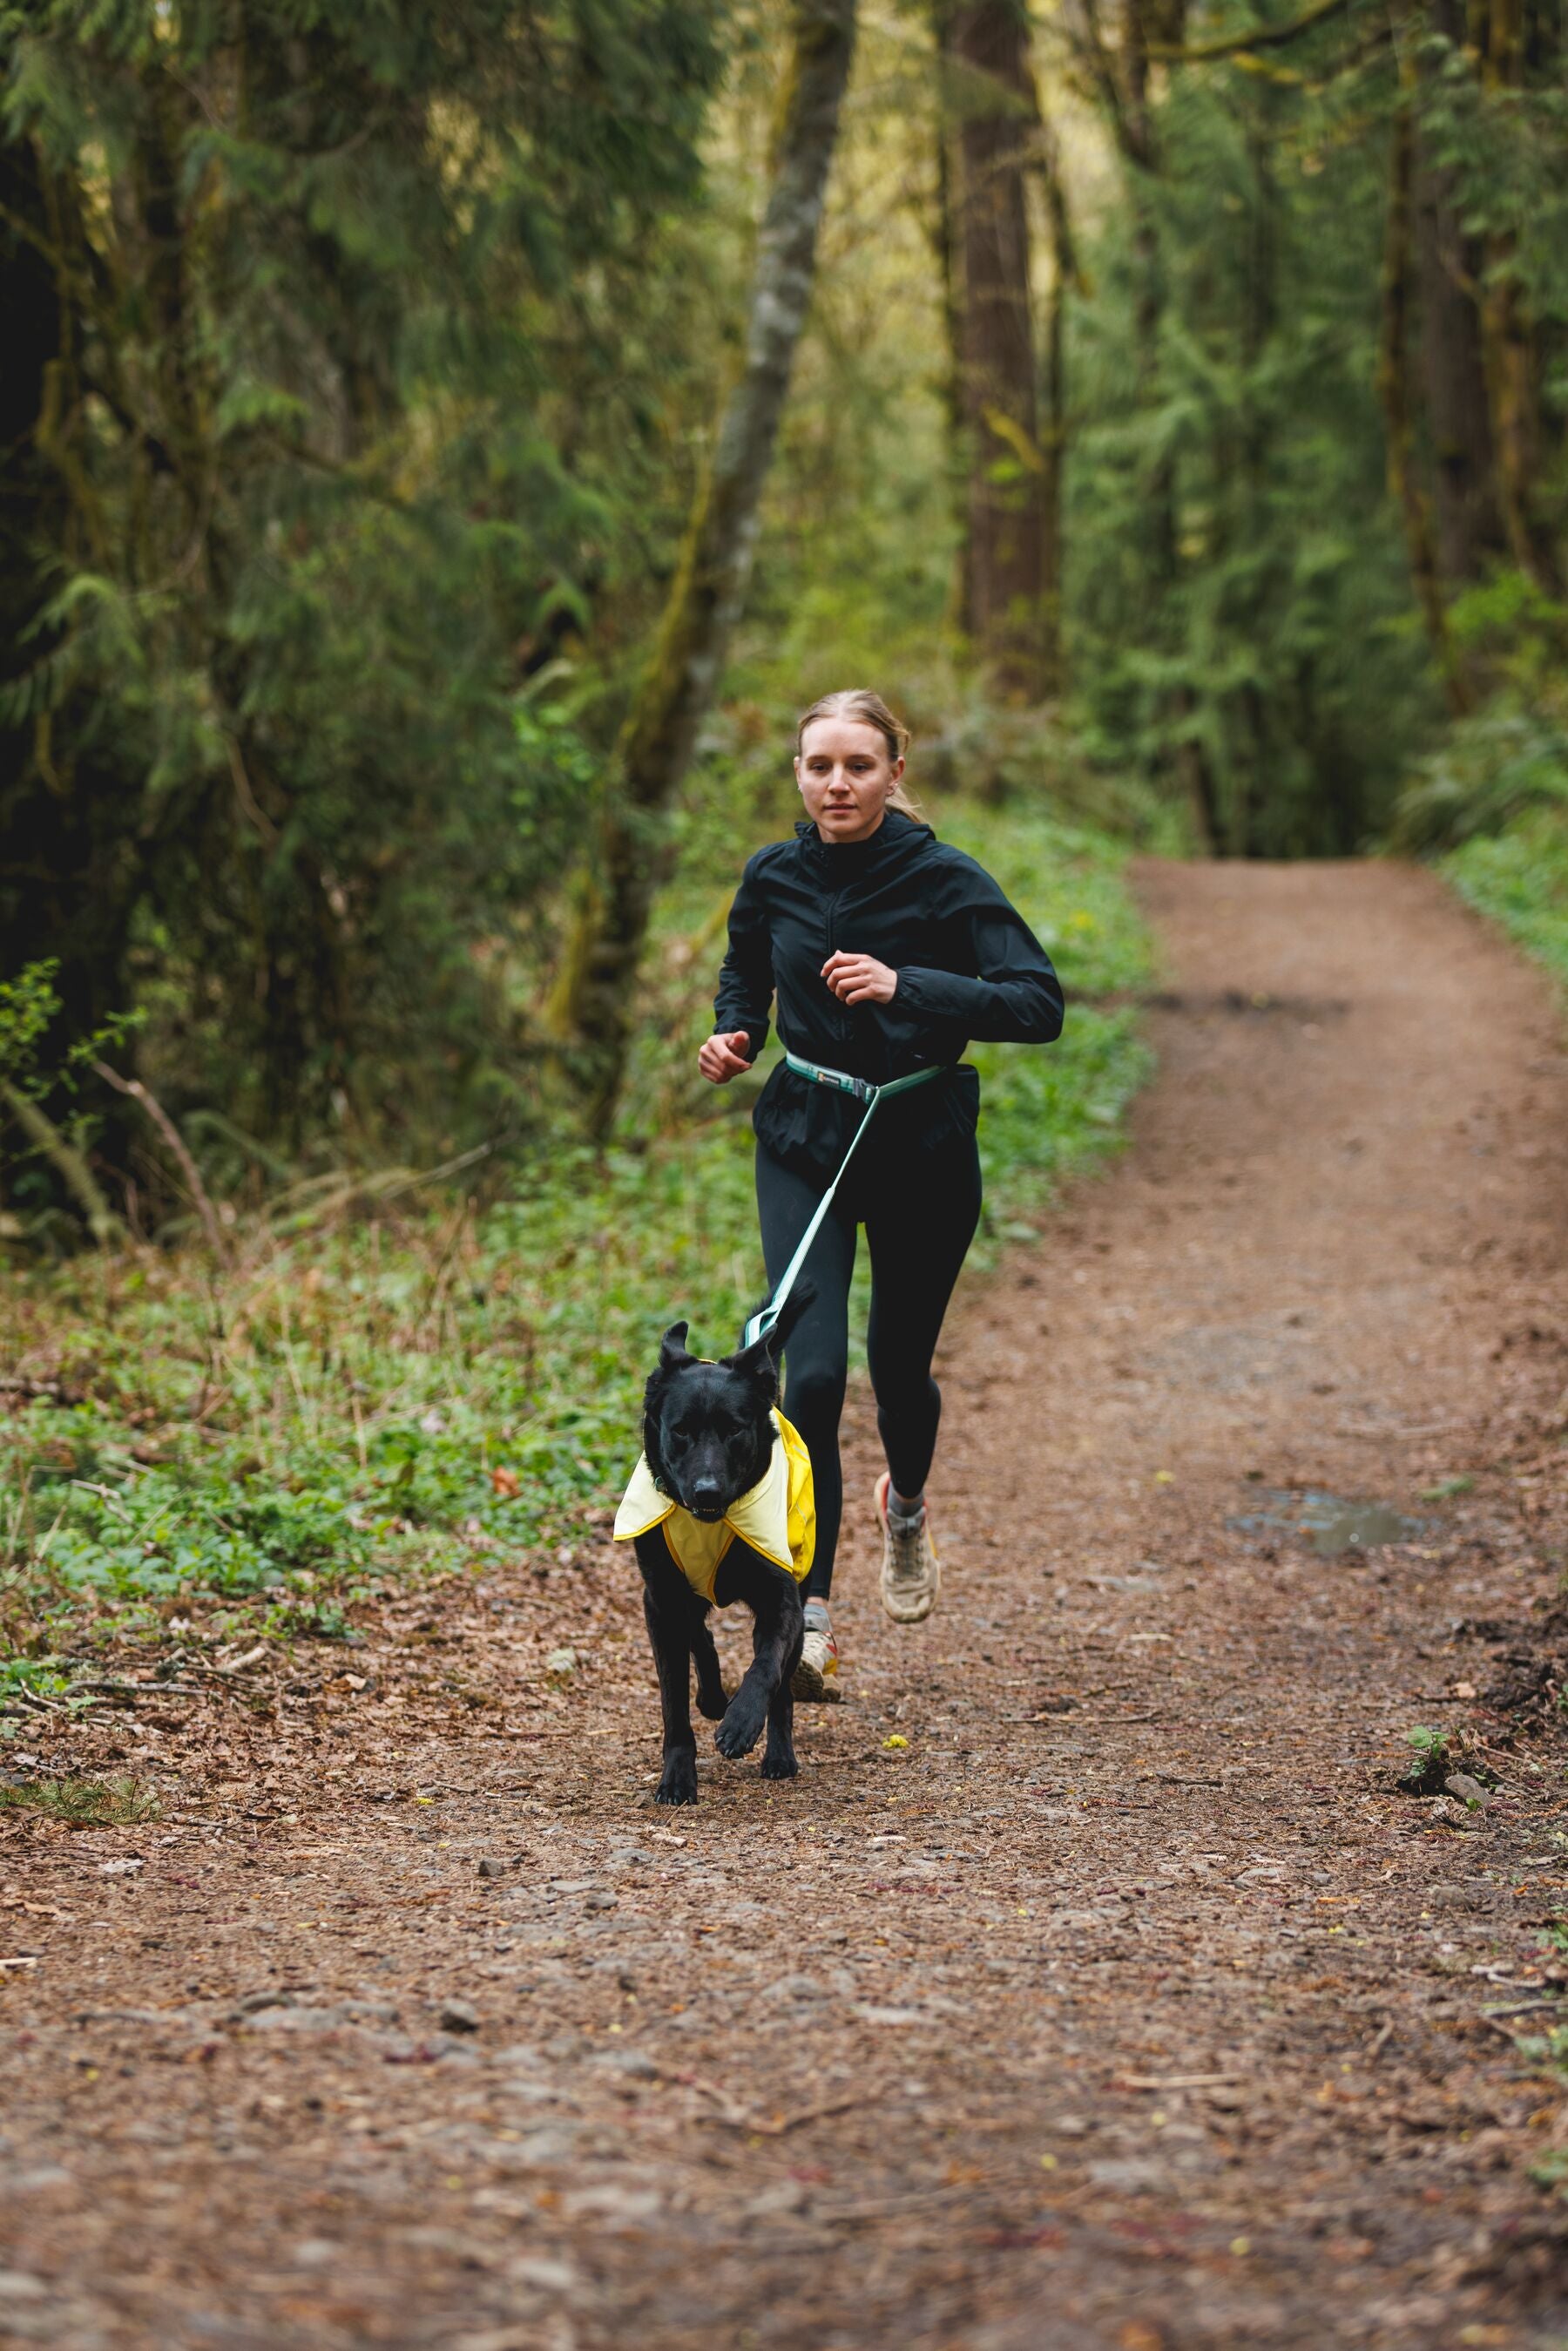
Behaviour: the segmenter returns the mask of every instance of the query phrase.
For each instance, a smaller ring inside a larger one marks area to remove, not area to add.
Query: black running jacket
[[[889,808],[877,830],[863,842],[826,844],[810,820],[796,824],[795,838],[766,846],[748,862],[729,917],[729,940],[715,1001],[715,1033],[745,1032],[753,1061],[768,1039],[770,1001],[776,994],[778,1035],[784,1045],[806,1060],[879,1083],[936,1063],[952,1073],[881,1104],[861,1153],[882,1172],[975,1130],[980,1082],[973,1066],[957,1067],[971,1040],[1049,1043],[1062,1031],[1064,1000],[1051,961],[1023,920],[983,867],[900,811]],[[779,1063],[753,1111],[758,1140],[786,1164],[828,1181],[864,1113],[857,1099],[805,1079]],[[870,956],[898,973],[893,1001],[845,1006],[821,977],[821,965],[836,950]]]

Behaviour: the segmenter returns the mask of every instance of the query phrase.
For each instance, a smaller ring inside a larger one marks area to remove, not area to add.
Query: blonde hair
[[[800,755],[805,728],[816,720],[832,717],[871,726],[882,735],[892,761],[904,756],[911,740],[910,730],[894,715],[880,695],[870,689],[842,689],[820,696],[797,719],[796,751]],[[929,822],[918,800],[907,790],[901,778],[889,795],[887,805],[896,809],[920,824]]]

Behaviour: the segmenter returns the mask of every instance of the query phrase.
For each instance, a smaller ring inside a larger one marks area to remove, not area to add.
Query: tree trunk
[[[1432,160],[1417,128],[1415,159],[1415,275],[1420,310],[1420,383],[1431,445],[1438,559],[1443,580],[1450,587],[1476,581],[1508,549],[1497,495],[1495,458],[1489,414],[1481,321],[1478,300],[1486,261],[1480,239],[1466,235],[1456,210],[1452,172]],[[1433,0],[1431,24],[1459,48],[1467,33],[1459,0]]]
[[[1035,701],[1052,687],[1044,576],[1047,463],[1039,444],[1025,177],[1038,118],[1029,53],[1029,21],[1024,0],[960,0],[944,12],[944,40],[953,66],[960,161],[959,245],[962,258],[960,328],[965,422],[969,438],[969,574],[973,642],[995,687],[1011,700]]]
[[[958,531],[952,589],[952,624],[961,637],[972,632],[962,360],[961,289],[955,181],[955,148],[948,51],[949,0],[936,0],[932,16],[938,48],[935,217],[932,233],[940,284],[946,358],[939,386],[946,429],[946,453],[950,496]]]
[[[1165,288],[1156,218],[1159,160],[1148,91],[1150,34],[1164,47],[1179,49],[1185,37],[1186,0],[1125,0],[1122,21],[1122,83],[1109,88],[1117,138],[1127,164],[1136,269],[1134,335],[1139,398],[1146,407],[1158,399]],[[1188,804],[1194,834],[1203,854],[1217,854],[1225,843],[1217,779],[1200,726],[1198,695],[1189,682],[1174,688],[1170,710],[1172,764]],[[1177,525],[1177,483],[1173,461],[1162,454],[1150,465],[1144,496],[1153,543],[1152,569],[1156,591],[1167,603],[1174,597],[1181,572]]]
[[[1546,595],[1556,595],[1562,587],[1551,546],[1534,511],[1542,467],[1541,369],[1536,338],[1515,264],[1516,238],[1501,229],[1487,238],[1487,271],[1480,313],[1491,432],[1504,528],[1512,559]],[[1523,89],[1526,48],[1524,0],[1490,0],[1483,14],[1482,83],[1488,92],[1498,94]]]
[[[1469,684],[1449,630],[1429,507],[1415,467],[1407,349],[1413,269],[1413,189],[1415,167],[1414,66],[1407,54],[1400,61],[1401,90],[1393,122],[1390,182],[1382,284],[1382,313],[1377,365],[1377,386],[1385,417],[1388,486],[1402,512],[1413,583],[1452,714],[1459,716],[1472,706]]]
[[[618,1097],[632,1023],[635,981],[658,875],[664,818],[689,763],[699,726],[713,698],[732,625],[742,604],[756,537],[758,506],[812,289],[816,238],[855,39],[855,0],[792,0],[790,55],[774,134],[771,188],[759,237],[743,370],[723,404],[712,462],[696,501],[652,659],[621,728],[599,832],[596,867],[579,902],[551,1019],[566,1061],[584,1088],[592,1132],[607,1133]]]
[[[1042,651],[1045,692],[1059,695],[1065,684],[1063,631],[1064,556],[1063,506],[1068,430],[1068,404],[1065,354],[1066,302],[1069,291],[1079,284],[1070,218],[1054,141],[1042,117],[1044,176],[1050,233],[1052,277],[1046,311],[1044,363],[1044,415],[1041,440],[1044,468],[1042,493]]]
[[[8,489],[0,507],[0,979],[46,956],[58,963],[55,987],[62,1007],[43,1044],[46,1063],[123,1004],[122,973],[138,850],[138,783],[117,765],[118,747],[101,734],[84,749],[78,740],[79,695],[59,684],[60,639],[36,627],[58,578],[61,553],[99,558],[99,517],[81,460],[80,323],[68,291],[83,263],[72,233],[71,192],[47,173],[31,141],[0,144],[0,306],[6,326],[6,360],[0,371],[0,446],[5,454]]]

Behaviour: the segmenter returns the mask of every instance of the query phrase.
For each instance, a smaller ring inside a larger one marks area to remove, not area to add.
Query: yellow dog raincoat
[[[656,1486],[646,1455],[640,1456],[617,1514],[613,1533],[616,1541],[629,1541],[662,1523],[668,1550],[696,1593],[712,1603],[717,1571],[736,1536],[803,1583],[809,1572],[815,1551],[815,1516],[812,1469],[806,1446],[792,1424],[776,1409],[771,1415],[775,1435],[768,1468],[762,1479],[732,1504],[721,1521],[701,1522]]]

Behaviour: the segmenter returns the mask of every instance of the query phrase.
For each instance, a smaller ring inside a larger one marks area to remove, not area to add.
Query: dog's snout
[[[695,1478],[692,1484],[693,1499],[700,1505],[711,1505],[722,1499],[723,1489],[720,1479],[711,1476]]]

